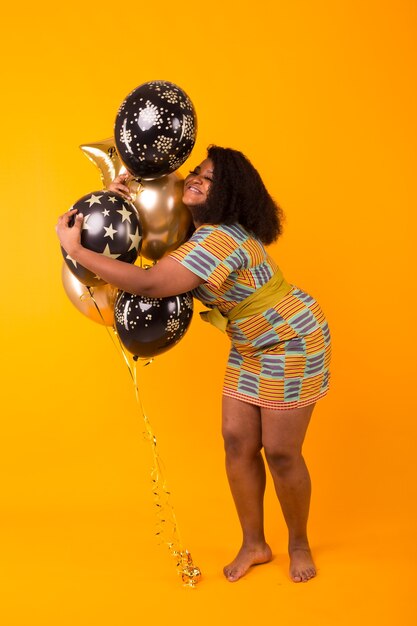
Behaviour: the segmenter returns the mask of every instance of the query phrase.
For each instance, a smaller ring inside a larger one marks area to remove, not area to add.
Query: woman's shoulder
[[[227,258],[233,256],[240,255],[242,249],[246,246],[249,241],[253,240],[246,230],[239,224],[203,224],[196,229],[189,240],[185,245],[196,250],[207,251],[219,258]]]
[[[191,237],[204,238],[209,235],[216,236],[221,238],[225,236],[233,239],[238,243],[242,243],[250,238],[254,238],[252,234],[247,231],[241,224],[237,223],[231,224],[204,224],[197,228]]]

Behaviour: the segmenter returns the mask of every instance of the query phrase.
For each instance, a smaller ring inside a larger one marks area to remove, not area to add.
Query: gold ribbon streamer
[[[157,515],[157,530],[156,534],[167,546],[176,563],[177,571],[181,578],[184,585],[194,588],[201,578],[201,571],[193,562],[190,552],[184,548],[180,535],[174,509],[170,501],[171,494],[168,488],[163,468],[163,464],[158,452],[157,440],[143,406],[139,390],[137,371],[138,358],[133,356],[133,363],[131,363],[118,334],[115,327],[112,327],[114,336],[110,333],[109,328],[105,324],[105,328],[108,333],[112,342],[125,362],[134,386],[135,397],[144,422],[145,429],[144,434],[145,439],[150,443],[153,461],[151,471],[152,488]],[[93,291],[90,287],[87,287],[91,298],[100,316],[102,317],[100,309],[94,298]],[[144,367],[152,363],[152,358],[143,363]],[[115,338],[118,340],[116,345]]]

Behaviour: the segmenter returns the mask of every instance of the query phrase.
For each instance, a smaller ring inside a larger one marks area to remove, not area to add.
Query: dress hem
[[[259,398],[255,398],[228,388],[223,388],[223,395],[237,399],[250,404],[273,410],[285,410],[301,408],[313,404],[317,401],[325,396],[328,392],[328,388],[313,397],[307,399],[290,402],[269,401]]]

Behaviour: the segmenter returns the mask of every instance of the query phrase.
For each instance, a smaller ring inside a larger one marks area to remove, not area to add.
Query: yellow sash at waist
[[[293,287],[283,277],[282,273],[278,270],[269,281],[227,312],[226,314],[222,314],[218,308],[214,307],[210,310],[201,312],[200,315],[203,320],[210,323],[223,332],[225,332],[228,323],[237,319],[249,317],[261,313],[274,306],[286,295],[287,295]]]

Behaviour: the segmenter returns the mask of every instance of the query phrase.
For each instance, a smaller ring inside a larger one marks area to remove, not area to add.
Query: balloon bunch
[[[186,240],[191,228],[191,215],[182,202],[183,179],[175,170],[185,161],[194,146],[197,124],[194,108],[188,96],[178,86],[166,81],[152,81],[139,86],[130,93],[121,104],[115,120],[115,137],[94,143],[81,145],[81,150],[99,169],[105,188],[119,174],[128,171],[135,177],[129,184],[132,201],[128,201],[118,194],[104,190],[95,191],[80,198],[72,207],[84,214],[81,242],[85,247],[113,258],[134,264],[140,252],[141,258],[155,263]],[[82,313],[99,322],[96,309],[88,299],[97,296],[106,311],[116,304],[117,316],[107,316],[111,326],[115,323],[124,347],[138,357],[153,357],[173,347],[184,335],[191,321],[193,309],[191,294],[184,294],[171,298],[158,298],[148,299],[122,292],[116,300],[112,289],[106,289],[103,280],[76,262],[62,249],[66,266],[73,276],[72,281],[65,275],[64,288],[71,301]]]
[[[128,172],[135,178],[129,183],[131,202],[115,192],[104,190],[94,191],[81,198],[72,206],[84,215],[81,237],[81,244],[91,250],[128,263],[134,263],[139,259],[143,268],[143,257],[155,263],[186,240],[190,232],[191,216],[182,202],[183,178],[175,171],[187,159],[194,145],[197,126],[194,108],[188,96],[178,86],[166,81],[152,81],[136,87],[123,101],[116,116],[114,138],[80,146],[82,151],[99,168],[104,188],[121,173]],[[170,517],[172,533],[164,539],[177,562],[177,567],[184,583],[193,587],[201,576],[188,551],[184,549],[180,541],[174,513],[168,502],[169,496],[156,447],[156,440],[140,401],[136,372],[137,358],[151,359],[171,348],[184,336],[192,319],[193,301],[191,294],[187,293],[169,298],[149,298],[118,291],[101,278],[80,265],[62,249],[64,260],[62,279],[66,294],[79,311],[93,321],[113,328],[114,334],[133,381],[137,400],[145,422],[145,435],[152,445],[154,464],[152,472],[153,489],[163,526]],[[133,364],[126,354],[125,349],[133,355]]]

